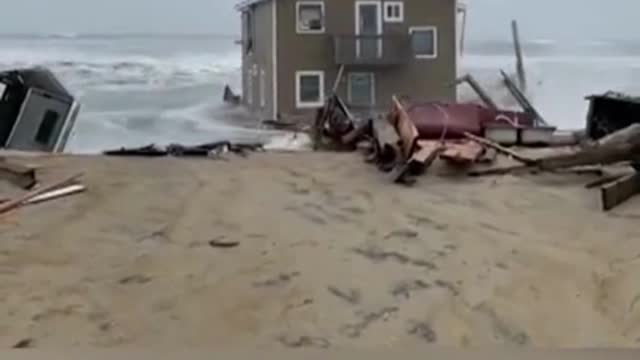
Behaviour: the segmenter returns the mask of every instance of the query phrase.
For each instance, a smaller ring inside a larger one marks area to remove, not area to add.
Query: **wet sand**
[[[229,161],[168,159],[123,159],[83,156],[19,158],[22,163],[40,166],[38,177],[47,183],[84,170],[88,192],[64,199],[25,207],[0,218],[0,348],[31,338],[35,348],[146,346],[215,347],[221,350],[264,346],[279,348],[404,348],[421,343],[450,346],[505,345],[555,347],[639,346],[640,338],[640,197],[609,213],[601,213],[597,191],[583,188],[593,177],[561,175],[454,178],[426,175],[412,188],[388,184],[386,177],[355,154],[306,153],[302,154],[253,154],[246,159],[229,155]],[[0,181],[0,198],[17,194],[15,189]]]

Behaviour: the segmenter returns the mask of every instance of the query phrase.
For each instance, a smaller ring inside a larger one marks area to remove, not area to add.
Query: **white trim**
[[[263,110],[266,106],[266,73],[264,69],[261,69],[259,75],[259,84],[260,106]]]
[[[351,72],[348,74],[347,93],[348,101],[350,105],[359,106],[376,106],[376,89],[375,72]],[[351,85],[352,79],[351,81],[353,75],[369,75],[371,80],[371,86],[370,90],[371,102],[370,104],[353,104],[352,89]]]
[[[434,53],[427,55],[415,54],[415,59],[436,59],[438,56],[438,30],[436,26],[416,26],[414,27],[410,27],[409,32],[410,35],[417,31],[432,31],[434,39]]]
[[[313,108],[320,107],[324,105],[325,99],[325,75],[324,71],[296,71],[295,76],[295,88],[296,106],[298,109]],[[303,102],[301,98],[301,76],[315,76],[319,77],[319,100],[316,102]]]
[[[300,0],[296,2],[296,34],[324,34],[326,29],[326,17],[325,6],[324,1],[320,0]],[[321,9],[322,23],[322,29],[318,30],[300,29],[300,7],[303,5],[319,5]]]
[[[74,100],[64,121],[64,124],[58,135],[58,138],[54,146],[53,151],[55,153],[62,153],[64,150],[73,130],[75,127],[75,123],[81,106],[78,102]]]
[[[272,4],[272,60],[272,72],[271,76],[272,86],[272,119],[277,121],[278,115],[278,30],[277,32],[278,24],[278,20],[277,11],[278,3],[274,1]]]
[[[357,0],[355,3],[355,16],[354,20],[355,28],[355,32],[356,36],[360,36],[360,7],[363,5],[374,5],[377,7],[378,23],[377,35],[382,35],[383,33],[382,3],[380,1],[370,0]],[[383,50],[382,45],[383,47],[382,39],[379,39],[378,52],[378,56],[382,57]],[[360,41],[356,39],[356,56],[359,57],[361,52],[360,45]]]
[[[384,7],[383,11],[384,15],[384,21],[388,23],[403,23],[404,21],[404,2],[402,1],[386,1],[385,0],[383,8]],[[399,7],[399,17],[392,17],[388,16],[388,8],[390,7]]]

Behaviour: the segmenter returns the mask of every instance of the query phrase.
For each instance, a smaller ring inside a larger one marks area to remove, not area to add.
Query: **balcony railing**
[[[333,35],[335,62],[339,65],[402,65],[408,63],[411,57],[411,44],[409,35],[395,34],[390,34],[386,35]]]

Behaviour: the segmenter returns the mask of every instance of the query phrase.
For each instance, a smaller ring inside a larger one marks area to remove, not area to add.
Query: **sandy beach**
[[[421,177],[413,188],[393,185],[358,155],[326,153],[254,154],[245,158],[229,155],[228,161],[171,159],[124,159],[89,156],[21,157],[15,160],[38,167],[38,177],[44,184],[83,171],[87,193],[24,207],[0,218],[0,347],[9,347],[27,338],[35,348],[155,346],[210,347],[221,349],[266,347],[285,348],[402,348],[423,343],[460,347],[497,344],[550,347],[639,346],[640,340],[640,226],[640,199],[633,199],[608,214],[600,211],[598,192],[583,187],[592,177],[560,175],[453,178],[432,174]],[[0,197],[12,197],[20,191],[0,181]]]

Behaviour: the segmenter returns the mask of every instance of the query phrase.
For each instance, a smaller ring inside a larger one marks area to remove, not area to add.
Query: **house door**
[[[382,40],[380,36],[382,35],[382,15],[381,2],[373,1],[357,1],[355,14],[356,18],[356,33],[357,37],[356,46],[356,53],[359,58],[370,59],[382,56]]]

